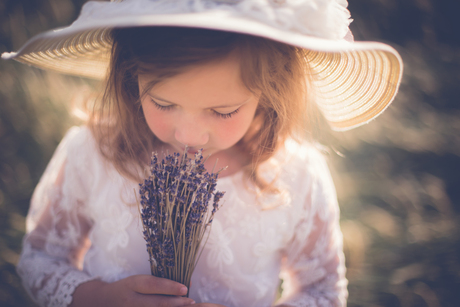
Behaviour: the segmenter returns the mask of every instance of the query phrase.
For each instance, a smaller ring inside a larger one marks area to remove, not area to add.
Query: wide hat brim
[[[319,38],[277,27],[254,20],[230,14],[225,11],[210,11],[187,13],[130,15],[94,20],[90,23],[75,23],[66,28],[45,32],[31,39],[17,53],[3,53],[2,58],[15,60],[44,69],[48,69],[67,74],[103,80],[107,72],[111,47],[110,31],[114,28],[152,26],[164,26],[193,27],[243,33],[263,37],[284,43],[304,48],[311,70],[313,82],[318,94],[317,105],[329,123],[332,129],[340,131],[355,128],[372,120],[384,111],[393,100],[398,90],[402,75],[403,66],[401,58],[396,50],[385,44],[374,42],[351,42]]]

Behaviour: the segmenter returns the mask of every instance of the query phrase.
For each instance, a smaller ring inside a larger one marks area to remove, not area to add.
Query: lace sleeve
[[[347,290],[347,281],[345,277],[345,269],[342,245],[342,235],[339,225],[339,209],[334,185],[324,158],[320,157],[311,168],[312,179],[308,194],[303,211],[301,221],[296,227],[295,235],[286,251],[282,269],[283,287],[283,296],[278,304],[285,306],[310,306],[346,306]]]
[[[72,128],[67,134],[59,145],[35,190],[32,198],[26,225],[26,234],[23,244],[23,250],[17,268],[18,272],[29,295],[41,306],[66,306],[71,303],[74,290],[79,284],[92,279],[89,275],[81,271],[83,256],[89,246],[88,234],[91,224],[84,212],[85,194],[87,196],[88,176],[82,177],[81,163],[83,157],[77,156],[78,163],[72,155],[72,148],[76,147],[75,141],[82,137],[81,128]]]

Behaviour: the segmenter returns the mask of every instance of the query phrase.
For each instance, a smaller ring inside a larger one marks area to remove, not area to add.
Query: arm
[[[87,237],[91,224],[83,210],[85,186],[74,164],[68,162],[71,141],[78,136],[78,129],[72,129],[66,136],[58,147],[34,192],[27,220],[27,233],[24,239],[22,252],[17,268],[18,273],[22,278],[24,286],[32,298],[42,306],[67,306],[71,301],[73,291],[77,285],[92,278],[81,270],[83,256],[89,245]]]
[[[346,306],[347,290],[347,284],[342,246],[342,235],[339,225],[339,210],[334,186],[325,161],[321,158],[319,162],[315,164],[312,175],[313,179],[305,202],[301,222],[297,225],[295,235],[286,251],[283,264],[283,298],[278,302],[279,306]]]

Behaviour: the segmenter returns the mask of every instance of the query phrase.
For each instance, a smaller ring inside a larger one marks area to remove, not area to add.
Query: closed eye
[[[170,110],[175,106],[173,105],[167,105],[167,106],[160,104],[153,99],[151,97],[151,101],[154,105],[154,106],[160,110],[165,111]]]
[[[237,108],[237,109],[228,113],[221,113],[214,110],[212,110],[213,114],[218,117],[224,119],[228,119],[239,112],[240,108]],[[173,109],[176,106],[173,104],[169,105],[165,105],[158,103],[155,99],[151,98],[151,101],[157,109],[164,111],[168,111]]]
[[[229,113],[220,113],[214,110],[212,110],[215,115],[223,119],[226,119],[231,118],[231,117],[239,112],[240,108],[237,109]]]

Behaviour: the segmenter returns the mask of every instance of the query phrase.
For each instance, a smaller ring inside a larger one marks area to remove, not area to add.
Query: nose
[[[194,119],[184,119],[176,124],[175,135],[176,140],[182,144],[194,148],[199,149],[209,142],[209,135],[205,125],[201,121]]]

